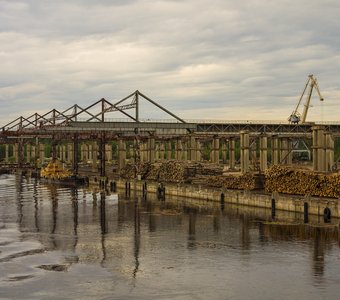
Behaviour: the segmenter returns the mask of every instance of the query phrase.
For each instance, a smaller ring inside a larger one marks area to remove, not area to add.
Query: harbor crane
[[[304,89],[299,100],[297,105],[295,109],[290,116],[288,120],[290,123],[294,124],[298,124],[299,122],[304,123],[306,122],[307,113],[310,106],[310,102],[313,90],[315,88],[318,94],[320,101],[324,101],[324,99],[321,95],[319,87],[316,79],[312,73],[311,75],[309,75]],[[309,89],[307,94],[306,95],[306,101],[304,105],[302,116],[299,111],[299,107],[306,92],[308,86],[309,84]]]

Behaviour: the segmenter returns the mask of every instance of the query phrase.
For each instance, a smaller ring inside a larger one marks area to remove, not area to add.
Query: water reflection
[[[266,258],[276,255],[286,255],[284,259],[288,260],[293,256],[301,265],[301,273],[312,274],[316,286],[330,285],[326,275],[331,267],[325,258],[337,254],[339,246],[339,228],[333,225],[319,226],[303,223],[303,216],[276,211],[275,222],[271,222],[271,210],[253,208],[217,203],[213,203],[191,200],[170,199],[159,201],[149,193],[147,200],[138,195],[125,200],[124,191],[118,200],[108,192],[104,192],[45,185],[36,180],[29,181],[22,177],[17,177],[13,182],[16,192],[5,201],[3,196],[6,185],[0,181],[0,203],[2,211],[15,211],[12,217],[1,214],[0,222],[17,222],[21,241],[34,241],[40,243],[41,248],[19,253],[41,254],[43,249],[50,252],[57,251],[63,254],[63,260],[56,264],[40,264],[44,270],[57,270],[68,271],[73,263],[97,264],[111,272],[117,272],[137,283],[147,275],[157,280],[157,273],[164,269],[180,268],[187,259],[196,268],[201,268],[208,260],[212,266],[205,266],[206,272],[225,276],[229,265],[236,274],[244,261],[248,267],[252,265],[273,263]],[[14,253],[9,253],[0,242],[0,259],[11,260],[16,257]],[[20,282],[33,277],[20,274],[8,278],[21,278]]]

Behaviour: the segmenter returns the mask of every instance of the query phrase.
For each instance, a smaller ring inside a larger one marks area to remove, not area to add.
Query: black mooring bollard
[[[307,202],[304,202],[304,223],[308,223],[309,221],[309,211],[308,213],[309,206]]]
[[[326,223],[330,223],[331,219],[331,211],[327,206],[324,210],[324,222]]]
[[[220,203],[222,212],[224,210],[225,202],[225,197],[224,193],[221,193],[220,198]]]
[[[273,197],[271,200],[271,203],[272,217],[274,220],[276,212],[276,207],[275,200]]]

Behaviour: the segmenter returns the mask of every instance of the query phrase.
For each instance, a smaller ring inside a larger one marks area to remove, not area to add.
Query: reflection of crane
[[[316,90],[319,96],[320,101],[324,100],[322,96],[321,95],[318,84],[316,79],[313,75],[309,75],[304,89],[301,96],[295,109],[290,116],[288,120],[291,123],[298,124],[301,120],[301,123],[305,123],[308,110],[310,106],[310,102],[313,89],[315,87]],[[301,103],[303,97],[307,89],[308,85],[309,83],[309,90],[307,96],[306,102],[304,105],[302,116],[298,110]]]

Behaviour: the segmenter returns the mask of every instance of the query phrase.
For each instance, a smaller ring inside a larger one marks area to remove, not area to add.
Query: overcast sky
[[[320,102],[315,92],[307,120],[340,121],[340,0],[165,0],[57,0],[0,0],[0,102],[2,126],[21,115],[28,116],[35,112],[44,113],[54,108],[62,110],[76,104],[84,107],[102,98],[115,102],[123,98],[137,89],[184,119],[286,120],[294,108],[301,94],[309,74],[313,74],[317,77],[324,102]],[[159,117],[158,113],[148,110],[149,117]]]

